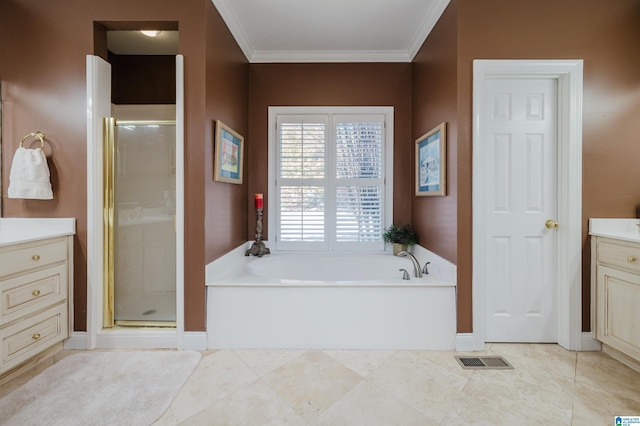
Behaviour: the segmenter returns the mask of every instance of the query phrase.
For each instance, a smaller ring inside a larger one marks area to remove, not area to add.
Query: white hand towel
[[[16,152],[13,159],[9,180],[8,197],[11,198],[36,199],[53,199],[53,194],[50,179],[50,174],[45,154],[41,148],[29,149],[19,147]]]

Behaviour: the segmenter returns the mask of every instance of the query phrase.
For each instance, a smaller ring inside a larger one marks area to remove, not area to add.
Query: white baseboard
[[[485,350],[485,342],[480,342],[477,336],[473,333],[458,333],[456,336],[455,346],[457,351],[462,352],[467,352]]]
[[[72,332],[70,337],[64,342],[64,349],[83,350],[87,349],[87,333],[82,331],[78,332]]]
[[[601,351],[602,347],[601,343],[594,338],[591,332],[583,332],[581,335],[581,351]]]
[[[458,333],[456,336],[456,351],[464,352],[469,351],[477,351],[485,349],[485,342],[479,342],[474,333]],[[591,332],[583,332],[581,336],[581,346],[580,351],[601,351],[601,343],[593,338]]]
[[[116,330],[104,332],[99,334],[97,339],[98,343],[97,348],[104,349],[108,348],[131,349],[176,348],[176,342],[175,331],[159,330],[134,330]],[[207,350],[207,336],[206,332],[184,332],[183,350]],[[69,338],[64,342],[64,349],[79,350],[87,350],[87,332],[73,332]]]
[[[123,349],[175,349],[177,345],[176,329],[159,330],[145,329],[133,329],[122,329],[104,330],[98,333],[96,340],[96,348]]]
[[[183,350],[196,350],[198,351],[207,349],[207,332],[184,332],[183,339]]]

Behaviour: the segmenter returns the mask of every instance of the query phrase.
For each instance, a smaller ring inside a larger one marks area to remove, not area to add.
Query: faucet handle
[[[398,270],[401,271],[403,271],[403,280],[410,280],[410,276],[407,270],[402,268]]]
[[[429,274],[428,267],[428,265],[432,262],[426,262],[423,267],[422,272],[424,274]]]

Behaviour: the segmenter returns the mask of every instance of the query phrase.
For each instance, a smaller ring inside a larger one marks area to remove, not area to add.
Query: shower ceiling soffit
[[[252,63],[351,62],[411,62],[451,0],[224,0],[211,0],[221,15],[247,59]]]

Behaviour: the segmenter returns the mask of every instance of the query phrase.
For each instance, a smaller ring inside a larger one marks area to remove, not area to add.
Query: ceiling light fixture
[[[141,30],[140,32],[145,35],[149,37],[157,37],[161,32],[162,31],[156,30]]]

